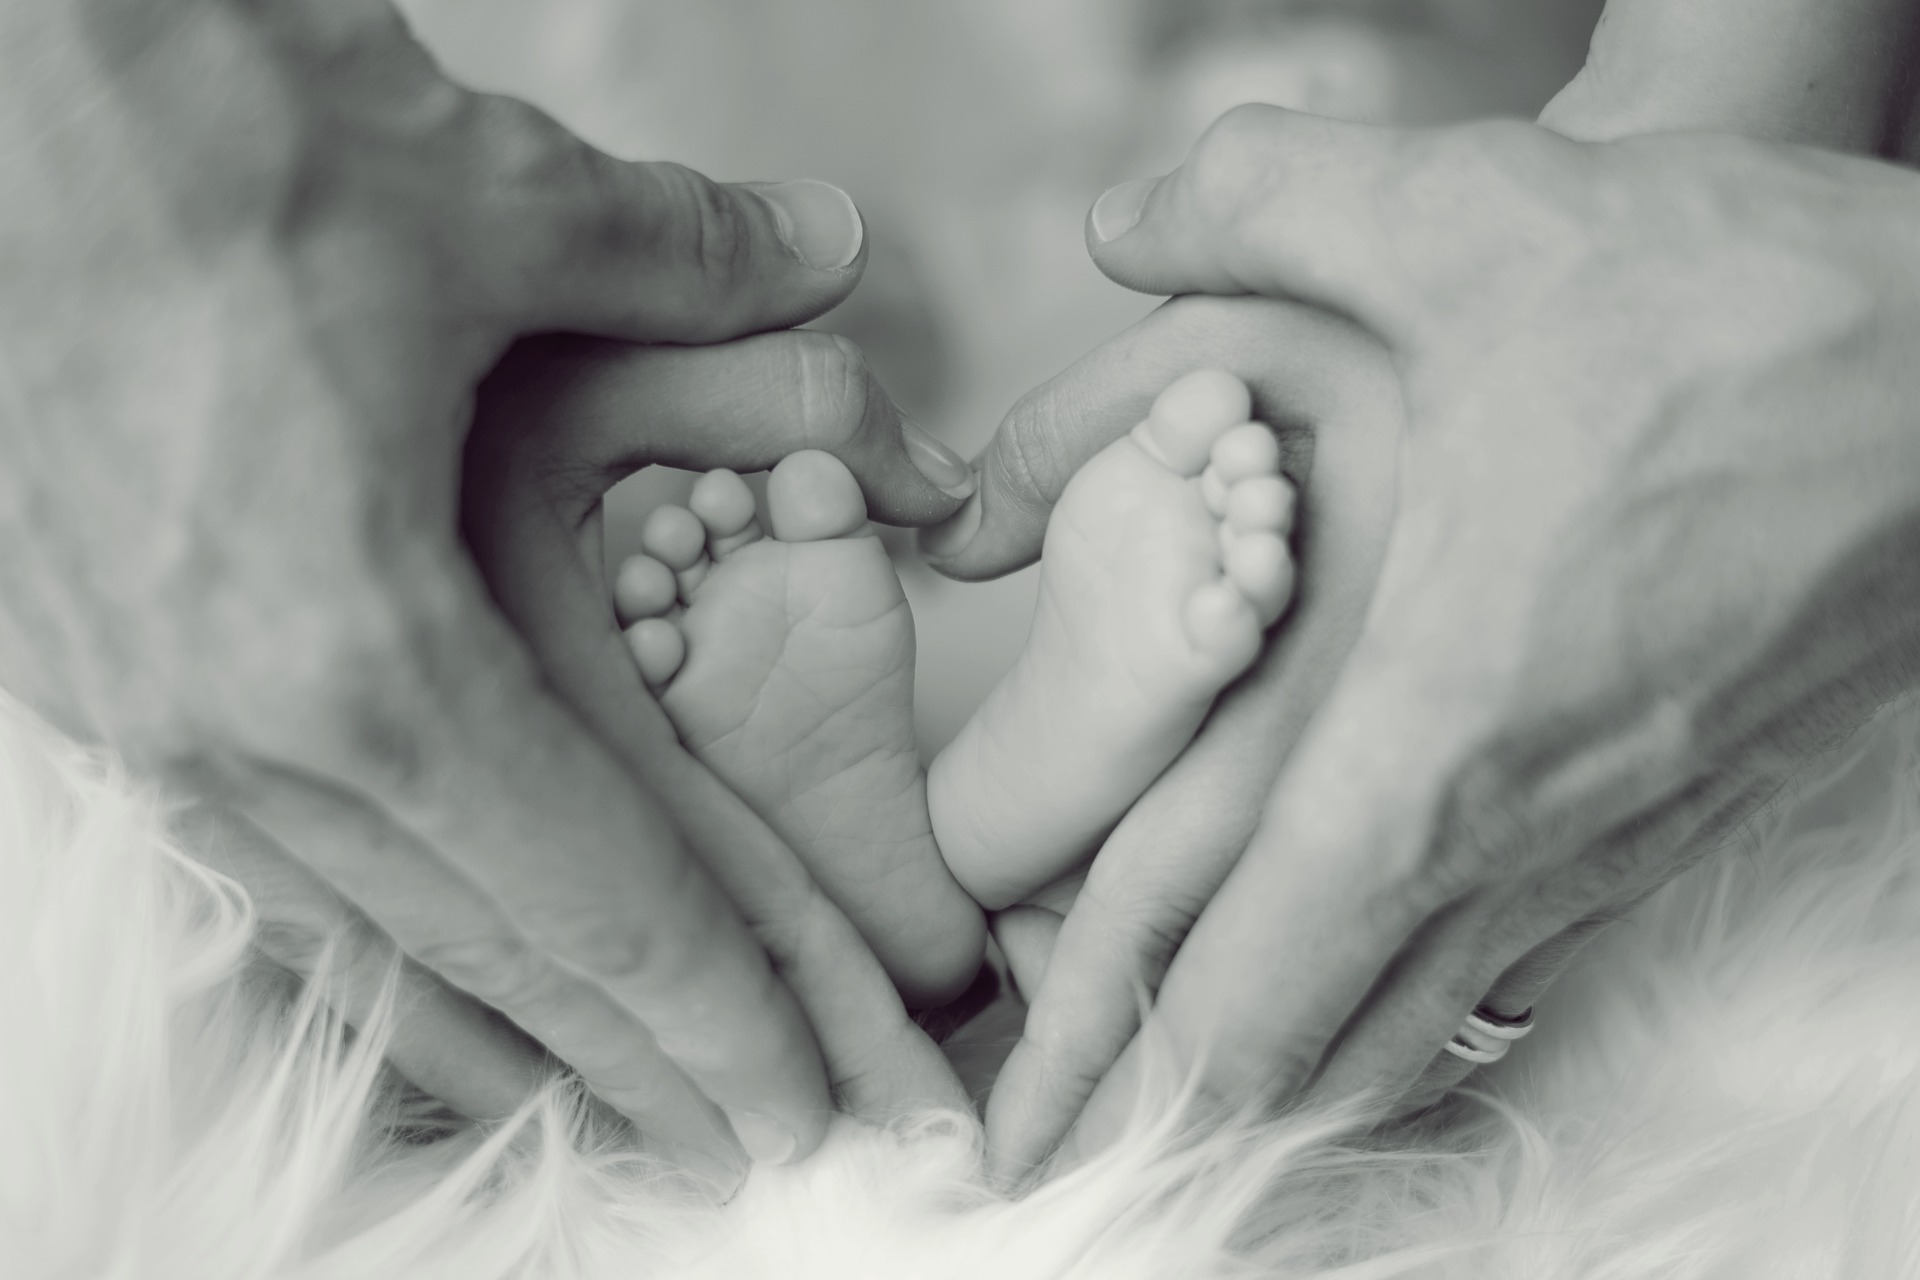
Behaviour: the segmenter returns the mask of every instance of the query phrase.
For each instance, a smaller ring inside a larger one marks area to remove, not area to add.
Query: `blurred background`
[[[853,299],[818,324],[857,339],[900,404],[965,457],[983,446],[1012,402],[1155,305],[1106,282],[1087,261],[1081,231],[1087,207],[1110,184],[1171,169],[1213,117],[1238,102],[1261,101],[1348,119],[1401,123],[1535,113],[1580,66],[1600,0],[405,0],[419,34],[459,79],[534,101],[600,147],[623,157],[679,160],[721,179],[825,178],[847,189],[869,225],[871,267]],[[983,586],[947,583],[913,560],[910,538],[889,536],[920,627],[918,711],[923,749],[935,750],[954,734],[1018,651],[1032,607],[1034,570]],[[609,555],[631,552],[646,510],[683,494],[690,477],[656,468],[619,487],[608,501]]]

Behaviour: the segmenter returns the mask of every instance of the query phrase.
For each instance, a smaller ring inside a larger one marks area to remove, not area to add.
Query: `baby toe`
[[[1224,566],[1227,579],[1252,607],[1263,629],[1277,620],[1291,598],[1294,576],[1294,563],[1287,545],[1281,537],[1271,532],[1253,532],[1238,536],[1225,553]]]
[[[1264,629],[1251,602],[1229,581],[1216,581],[1202,585],[1188,598],[1183,619],[1189,641],[1197,651],[1211,659],[1224,671],[1243,670],[1258,654]]]
[[[1176,474],[1187,477],[1199,476],[1206,465],[1214,442],[1236,425],[1246,422],[1251,412],[1250,394],[1241,379],[1219,370],[1201,370],[1176,380],[1156,400],[1145,421],[1134,429],[1134,439],[1147,453]]]
[[[707,531],[699,518],[685,507],[667,505],[654,509],[643,526],[641,542],[647,553],[673,570],[677,579],[678,599],[688,603],[712,566],[706,552]]]
[[[866,522],[866,503],[856,480],[846,466],[831,454],[809,449],[786,457],[773,470],[768,481],[768,514],[775,539],[787,542],[808,542],[847,537],[859,531]]]
[[[1230,486],[1220,475],[1216,467],[1210,463],[1200,475],[1199,484],[1201,496],[1209,512],[1217,519],[1224,519],[1227,515]]]
[[[665,618],[642,618],[625,631],[625,639],[646,684],[656,689],[670,681],[684,663],[686,652],[685,639],[679,627]]]
[[[1271,429],[1259,422],[1244,422],[1219,435],[1212,443],[1210,453],[1212,469],[1228,487],[1257,476],[1279,474],[1280,452],[1278,441]]]
[[[642,529],[641,544],[648,554],[676,572],[683,572],[693,567],[704,556],[707,536],[705,527],[694,513],[682,506],[664,505],[650,513]]]
[[[673,569],[648,554],[628,557],[620,566],[615,577],[613,594],[616,616],[620,625],[625,628],[642,619],[662,616],[671,610],[677,600],[678,584]]]
[[[719,468],[704,475],[694,485],[688,506],[706,529],[708,552],[718,560],[762,536],[752,491],[738,473]]]
[[[1224,521],[1237,534],[1258,532],[1271,533],[1284,537],[1292,531],[1296,499],[1293,486],[1279,475],[1261,475],[1232,484],[1228,489]]]

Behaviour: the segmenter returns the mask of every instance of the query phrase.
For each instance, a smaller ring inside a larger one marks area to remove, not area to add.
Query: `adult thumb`
[[[1118,283],[1149,294],[1254,294],[1306,301],[1352,316],[1391,341],[1406,307],[1406,290],[1388,220],[1403,204],[1380,197],[1402,177],[1401,158],[1412,134],[1314,117],[1268,106],[1246,105],[1231,110],[1212,125],[1179,168],[1164,177],[1124,183],[1103,194],[1090,211],[1086,231],[1090,251],[1100,269]]]
[[[624,161],[598,151],[531,107],[506,99],[489,99],[490,128],[477,131],[487,170],[483,218],[491,219],[512,251],[497,265],[515,324],[521,331],[562,330],[640,341],[704,344],[802,323],[838,305],[859,281],[866,254],[865,224],[851,198],[837,186],[814,180],[721,184],[677,163]]]

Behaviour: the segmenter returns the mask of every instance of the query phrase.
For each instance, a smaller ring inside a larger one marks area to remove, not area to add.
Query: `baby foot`
[[[1044,543],[1040,591],[1029,640],[1018,662],[929,771],[929,801],[941,849],[959,882],[981,903],[996,910],[1018,902],[1080,861],[1191,739],[1221,689],[1250,665],[1291,596],[1294,568],[1287,540],[1294,515],[1294,489],[1279,473],[1279,445],[1269,427],[1249,421],[1250,395],[1237,377],[1209,370],[1182,378],[1159,396],[1147,420],[1089,461],[1071,480],[1052,515]]]
[[[700,478],[686,507],[661,507],[642,530],[646,552],[621,565],[614,601],[636,663],[687,747],[796,850],[830,898],[852,919],[911,1004],[939,1004],[965,989],[978,970],[985,942],[982,914],[949,874],[933,840],[912,723],[914,630],[904,592],[879,540],[867,528],[864,501],[851,472],[830,454],[808,451],[784,459],[769,476],[767,508],[773,538],[763,536],[752,493],[738,474],[717,470]]]

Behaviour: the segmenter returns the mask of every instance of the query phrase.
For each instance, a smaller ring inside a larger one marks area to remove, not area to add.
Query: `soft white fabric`
[[[160,806],[113,768],[6,707],[0,717],[0,1277],[420,1277],[1029,1278],[1277,1275],[1524,1277],[1905,1277],[1920,1275],[1920,836],[1913,711],[1886,715],[1819,781],[1723,857],[1697,869],[1604,937],[1541,1012],[1542,1029],[1491,1075],[1463,1127],[1395,1148],[1342,1146],[1332,1122],[1295,1120],[1194,1142],[1147,1122],[1121,1149],[1019,1201],[996,1196],[977,1177],[978,1132],[967,1117],[929,1115],[884,1131],[843,1122],[819,1155],[795,1169],[761,1169],[728,1207],[703,1204],[667,1176],[596,1144],[556,1089],[505,1131],[425,1140],[375,1058],[376,1034],[346,1039],[315,1005],[247,964],[245,895],[188,860],[164,835]]]

